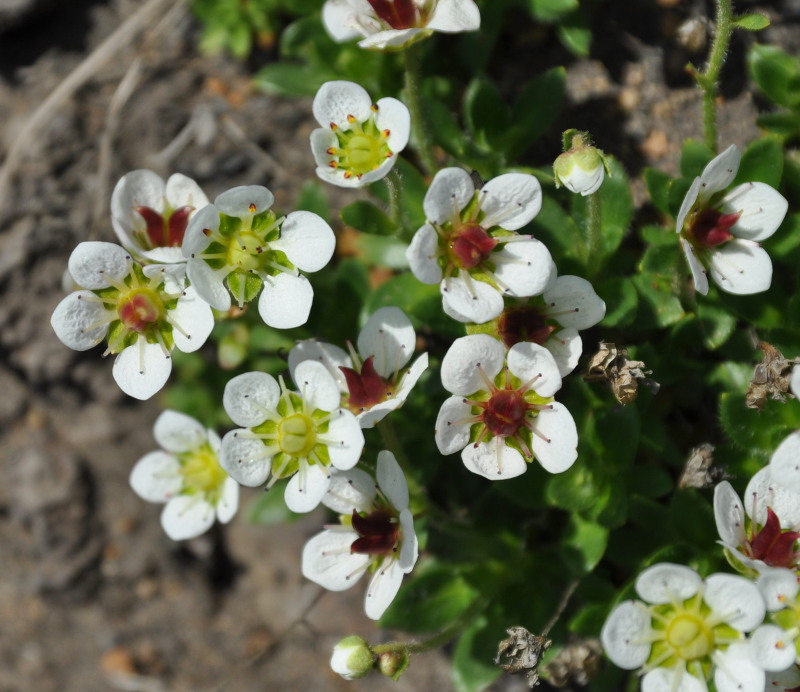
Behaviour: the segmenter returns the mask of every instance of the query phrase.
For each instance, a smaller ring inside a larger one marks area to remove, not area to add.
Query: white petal
[[[142,400],[148,399],[165,386],[171,372],[172,364],[171,358],[165,356],[160,345],[147,343],[144,338],[140,336],[137,342],[123,350],[116,358],[112,370],[113,377],[122,391],[134,398]]]
[[[263,212],[269,209],[274,201],[274,196],[266,187],[255,185],[234,187],[220,194],[214,201],[214,205],[220,213],[230,216],[243,218]]]
[[[495,437],[488,441],[475,444],[468,444],[463,450],[461,456],[463,463],[468,470],[491,480],[503,480],[516,477],[524,473],[527,469],[527,463],[519,451],[506,445],[504,438]]]
[[[403,573],[397,561],[392,559],[389,563],[382,567],[373,575],[365,597],[365,612],[368,617],[374,620],[379,620],[397,594],[402,583]]]
[[[737,548],[743,544],[746,538],[745,533],[745,515],[743,506],[740,499],[728,481],[722,481],[715,488],[713,501],[716,526],[723,544],[728,547]]]
[[[51,317],[51,325],[60,341],[69,348],[80,351],[88,350],[101,342],[108,332],[111,314],[92,292],[87,290],[80,290],[72,293],[64,298],[56,307]]]
[[[480,26],[480,11],[473,0],[440,0],[436,5],[426,28],[449,33],[477,30]]]
[[[698,176],[692,183],[683,200],[678,214],[676,218],[676,232],[680,233],[683,229],[686,217],[697,202],[701,187],[701,181]]]
[[[781,224],[786,215],[788,208],[788,202],[783,196],[770,186],[759,182],[752,182],[738,186],[726,194],[720,205],[720,209],[724,214],[741,213],[740,219],[730,229],[734,236],[754,241],[760,241],[772,236]]]
[[[296,387],[305,401],[309,411],[321,410],[330,412],[338,408],[341,400],[341,393],[333,376],[323,364],[315,360],[309,360],[299,363],[295,369],[294,376]]]
[[[600,636],[603,647],[609,659],[620,668],[631,670],[641,667],[646,661],[650,654],[651,644],[645,640],[651,629],[650,616],[644,608],[633,600],[620,603],[610,614],[602,627]]]
[[[418,558],[418,540],[414,529],[412,513],[407,509],[403,509],[400,513],[399,518],[402,534],[402,542],[398,559],[398,563],[401,570],[405,573],[409,573],[413,568]]]
[[[366,430],[375,426],[388,415],[393,411],[397,409],[402,405],[402,401],[397,398],[392,398],[385,401],[377,403],[367,410],[362,411],[356,414],[356,418],[361,428]]]
[[[659,667],[650,671],[642,678],[641,685],[641,692],[707,692],[707,686],[704,681],[701,682],[698,678],[684,670],[678,678],[675,668],[663,668]]]
[[[189,280],[200,298],[213,308],[222,311],[227,311],[231,306],[231,298],[230,293],[223,283],[227,272],[213,269],[202,259],[192,259],[187,262],[186,269]]]
[[[174,540],[184,540],[196,537],[204,533],[213,525],[216,515],[214,508],[211,504],[194,496],[186,495],[180,495],[170,500],[163,509],[161,516],[161,525],[169,537]]]
[[[329,457],[333,466],[340,470],[347,470],[355,466],[359,459],[365,443],[363,432],[358,422],[352,412],[341,409],[333,413],[325,438],[330,441],[328,445]]]
[[[606,309],[605,303],[595,292],[590,282],[578,276],[565,275],[557,277],[554,282],[543,294],[543,298],[549,306],[548,312],[559,313],[554,319],[565,327],[570,327],[580,330],[587,329],[601,321],[605,315]]]
[[[486,386],[477,367],[479,364],[490,381],[503,369],[505,357],[505,350],[501,342],[487,334],[475,334],[456,339],[443,358],[441,366],[441,377],[444,388],[451,393],[462,396],[485,390]]]
[[[229,522],[237,512],[239,500],[239,485],[233,478],[229,477],[224,482],[222,493],[216,505],[216,515],[219,522],[224,524]]]
[[[552,409],[540,410],[533,423],[531,441],[531,449],[537,460],[545,470],[551,473],[560,473],[570,468],[577,458],[577,449],[578,437],[574,420],[565,406],[558,402],[551,402]]]
[[[439,251],[438,242],[438,236],[433,226],[425,223],[414,235],[411,242],[406,251],[406,257],[413,275],[421,282],[427,284],[439,283],[443,277],[442,269],[438,262],[437,257]]]
[[[554,357],[561,377],[563,378],[574,370],[578,363],[582,352],[582,341],[576,329],[572,328],[567,328],[553,334],[546,341],[544,345]]]
[[[361,511],[369,511],[377,492],[375,480],[366,472],[356,467],[347,471],[331,470],[331,480],[327,493],[322,500],[323,504],[339,514],[346,515],[351,515],[354,509]]]
[[[766,624],[759,627],[754,631],[749,640],[752,658],[756,660],[765,671],[772,672],[782,672],[794,664],[797,653],[793,639],[781,628],[771,624]]]
[[[180,465],[175,455],[159,450],[147,454],[139,460],[133,468],[129,479],[132,489],[138,496],[146,501],[164,503],[179,492],[183,486],[183,477],[179,474]]]
[[[778,689],[782,692],[790,692],[800,686],[800,669],[796,664],[787,670],[777,673],[773,673],[767,672],[766,679],[766,690]]]
[[[410,132],[410,115],[407,107],[397,99],[388,97],[380,99],[377,103],[378,111],[375,115],[375,123],[379,131],[390,130],[386,142],[390,151],[397,154],[404,149],[408,143]]]
[[[342,349],[333,345],[313,340],[299,341],[290,351],[288,357],[289,370],[292,380],[296,382],[295,371],[300,363],[307,360],[312,360],[322,363],[327,369],[337,382],[340,392],[348,392],[346,381],[340,367],[352,368],[352,362],[349,355]]]
[[[146,265],[142,267],[143,274],[149,279],[157,280],[161,283],[163,290],[167,293],[177,294],[183,292],[187,286],[186,273],[186,264],[182,257],[180,262],[176,264],[154,264]],[[171,248],[159,248],[165,250],[177,250],[178,248]]]
[[[392,153],[391,156],[385,157],[378,167],[364,174],[359,177],[355,176],[352,179],[358,180],[358,186],[363,186],[381,179],[387,175],[395,164],[397,160],[397,153]]]
[[[330,471],[316,464],[310,465],[301,460],[299,471],[292,476],[286,486],[284,496],[287,507],[292,511],[298,513],[306,513],[312,511],[318,506],[327,492],[330,484]]]
[[[487,229],[497,225],[511,231],[521,228],[529,223],[540,211],[542,204],[542,193],[540,183],[533,175],[518,173],[507,173],[488,181],[479,192],[480,207],[485,215],[480,224]]]
[[[96,241],[80,242],[73,251],[68,262],[68,269],[75,283],[86,289],[98,289],[105,288],[111,285],[106,277],[119,281],[128,276],[132,262],[130,254],[122,247],[112,243]]]
[[[724,618],[725,622],[735,629],[742,632],[749,632],[763,622],[766,611],[764,600],[755,584],[747,579],[737,575],[719,573],[710,575],[706,580],[706,588],[703,595],[703,599],[711,608],[714,613]]]
[[[555,359],[548,349],[533,342],[519,342],[510,349],[507,355],[507,362],[510,372],[525,384],[534,379],[532,389],[539,395],[543,397],[552,397],[561,387],[562,381]]]
[[[313,299],[313,289],[307,278],[301,275],[297,276],[282,272],[276,276],[270,277],[265,281],[259,300],[258,306],[259,314],[267,325],[279,329],[288,329],[304,325],[308,319]]]
[[[332,229],[319,215],[306,211],[295,211],[288,215],[282,226],[280,239],[270,244],[272,248],[283,251],[289,260],[299,269],[306,272],[315,272],[326,266],[332,257],[335,246],[335,239]]]
[[[790,389],[792,393],[796,398],[800,398],[800,367],[795,366],[792,371],[790,383]]]
[[[755,244],[745,240],[733,240],[709,252],[710,273],[721,289],[732,294],[742,295],[757,293],[765,291],[770,287],[772,275],[772,264],[767,252]]]
[[[468,273],[462,270],[458,276],[443,280],[440,287],[444,303],[449,304],[456,314],[464,315],[468,321],[480,324],[490,321],[496,317],[502,312],[504,305],[502,296],[499,291],[487,283],[472,279]]]
[[[401,378],[398,386],[395,391],[394,398],[403,403],[416,383],[428,366],[428,353],[423,353],[408,369]]]
[[[390,451],[382,450],[378,455],[376,476],[378,485],[383,493],[396,509],[401,511],[409,508],[409,492],[405,477],[395,457]]]
[[[280,397],[280,388],[277,382],[271,375],[261,372],[248,372],[234,377],[226,384],[223,395],[223,406],[227,414],[235,424],[244,427],[254,427],[265,421],[269,415],[275,411]]]
[[[471,425],[467,424],[455,424],[460,421],[471,416],[471,405],[465,402],[462,396],[455,395],[448,398],[442,405],[438,414],[435,426],[435,440],[440,453],[444,455],[452,454],[463,449],[469,442]]]
[[[782,483],[776,482],[771,474],[771,464],[757,471],[749,482],[744,495],[743,500],[747,514],[762,526],[766,523],[768,507],[772,508],[780,521],[781,529],[800,530],[800,493],[789,489]]]
[[[183,256],[188,259],[203,252],[211,242],[211,234],[206,231],[215,232],[219,230],[220,222],[219,210],[213,205],[209,204],[205,206],[192,216],[187,225],[182,245]]]
[[[469,174],[465,170],[458,168],[446,168],[439,171],[434,177],[426,193],[423,204],[425,214],[428,221],[435,224],[441,224],[457,216],[473,197],[474,191],[474,185]]]
[[[506,296],[525,297],[541,294],[551,286],[556,278],[557,271],[549,251],[544,244],[537,240],[531,238],[526,240],[504,243],[500,249],[492,253],[491,261],[495,263],[495,275]]]
[[[368,554],[350,553],[350,546],[359,537],[354,531],[338,530],[326,530],[311,538],[304,546],[302,554],[302,574],[308,579],[332,591],[342,591],[350,588],[359,580],[371,558]]]
[[[759,575],[756,585],[763,597],[768,611],[775,612],[783,609],[788,603],[792,603],[800,590],[795,572],[786,568],[773,568]]]
[[[214,325],[214,318],[210,305],[199,297],[196,290],[193,286],[189,286],[178,300],[176,307],[168,313],[168,318],[173,327],[173,336],[176,348],[185,353],[191,353],[201,348],[210,335]]]
[[[329,149],[338,147],[338,139],[333,131],[328,127],[314,129],[310,135],[310,146],[315,162],[319,168],[323,170],[328,169],[333,173],[337,173],[337,169],[330,168],[330,162],[336,160],[336,157],[328,153]],[[339,175],[343,175],[343,171],[338,171]]]
[[[322,11],[322,19],[324,27],[334,41],[339,42],[347,41],[358,37],[361,34],[353,28],[351,21],[355,14],[347,0],[327,0],[323,6]]]
[[[726,188],[732,183],[738,171],[741,155],[736,145],[732,145],[709,162],[700,176],[701,186],[699,197],[701,202],[707,199],[713,194]]]
[[[735,642],[725,651],[717,654],[714,658],[716,665],[714,680],[717,692],[762,692],[765,688],[766,677],[763,667],[763,661],[757,661],[753,658],[750,647],[744,642]]]
[[[391,158],[387,158],[378,168],[360,177],[354,175],[349,177],[345,177],[345,170],[341,168],[332,168],[328,166],[318,166],[315,170],[318,177],[325,182],[341,187],[354,189],[363,187],[368,183],[377,180],[386,175],[393,165],[396,160],[396,156],[392,156]]]
[[[209,204],[209,201],[205,194],[196,182],[192,179],[180,173],[174,173],[167,181],[165,194],[168,202],[174,208],[178,208],[186,206],[192,207],[196,210],[200,210]]]
[[[208,434],[206,428],[198,421],[192,417],[177,411],[165,410],[159,416],[154,425],[154,436],[159,445],[167,451],[178,454],[197,449],[205,444],[208,440]]]
[[[112,193],[111,202],[111,214],[122,226],[125,230],[130,231],[134,229],[136,225],[135,219],[138,215],[135,211],[135,207],[148,207],[159,213],[164,211],[165,184],[162,178],[150,170],[141,169],[129,172],[118,181]]]
[[[687,566],[670,563],[658,563],[647,568],[639,574],[635,584],[635,590],[643,600],[653,604],[661,604],[672,603],[675,599],[682,601],[694,596],[698,591],[702,581],[698,573]]]
[[[770,472],[772,480],[792,492],[800,492],[800,431],[795,431],[785,438],[774,452],[770,460]]]
[[[381,308],[372,315],[359,333],[357,347],[363,361],[374,355],[374,368],[379,375],[385,378],[393,377],[410,359],[414,351],[416,340],[415,331],[409,319],[401,309],[392,306]]]
[[[389,30],[378,32],[367,37],[358,43],[359,47],[367,49],[374,49],[379,50],[400,48],[409,42],[425,30],[418,28],[409,28],[400,30]]]
[[[707,295],[708,291],[708,280],[706,271],[702,264],[697,257],[694,249],[687,240],[681,237],[680,242],[691,272],[696,291],[703,295]]]
[[[343,129],[349,129],[348,115],[353,116],[357,122],[362,123],[370,118],[372,114],[371,108],[372,100],[364,88],[353,82],[337,80],[328,82],[322,85],[315,96],[312,106],[313,115],[322,127],[329,127],[331,123]]]
[[[264,484],[269,476],[272,463],[272,456],[261,440],[250,436],[250,431],[241,429],[228,432],[223,438],[219,458],[220,466],[239,484],[250,487],[256,487]]]
[[[563,176],[559,176],[560,182],[571,192],[585,196],[591,195],[599,189],[604,179],[605,172],[604,167],[601,163],[591,170],[585,170],[579,165],[574,165],[568,174]]]

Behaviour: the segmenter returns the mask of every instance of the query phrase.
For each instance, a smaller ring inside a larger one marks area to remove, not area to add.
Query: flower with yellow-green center
[[[454,395],[443,403],[436,421],[435,440],[442,455],[461,451],[462,461],[469,470],[492,480],[508,479],[523,474],[534,457],[550,473],[560,473],[570,468],[577,458],[577,431],[573,418],[564,405],[552,400],[562,383],[557,364],[548,350],[533,342],[520,342],[507,352],[501,342],[487,334],[475,334],[459,338],[454,342],[442,361],[441,374],[443,386]]]
[[[316,508],[330,485],[330,468],[350,469],[357,463],[364,445],[364,437],[358,422],[350,411],[339,407],[340,393],[334,378],[320,362],[305,361],[294,370],[294,380],[300,392],[288,390],[283,381],[261,372],[248,372],[233,378],[225,387],[223,405],[230,418],[242,428],[227,433],[223,439],[220,458],[223,468],[243,486],[260,486],[269,480],[268,489],[279,479],[289,478],[284,495],[287,506],[294,512],[308,512]]]
[[[642,676],[642,692],[706,692],[706,682],[712,674],[718,692],[764,692],[765,670],[753,656],[745,635],[762,623],[766,612],[765,601],[755,584],[743,577],[726,574],[714,574],[703,580],[697,572],[685,566],[660,562],[644,570],[635,581],[635,589],[642,601],[624,601],[611,612],[601,631],[601,640],[607,655],[618,667],[631,670],[639,669]]]
[[[312,153],[317,165],[316,173],[322,180],[341,187],[360,187],[383,178],[395,164],[399,152],[403,150],[408,142],[410,129],[410,115],[405,105],[396,99],[387,97],[373,103],[365,89],[356,83],[345,81],[331,81],[322,85],[315,96],[312,107],[314,115],[321,127],[312,131],[310,138]]]
[[[58,338],[69,347],[80,351],[87,350],[107,339],[108,345],[103,355],[118,354],[112,370],[115,381],[126,394],[139,399],[148,399],[164,386],[171,371],[171,350],[176,347],[183,352],[193,352],[201,347],[211,332],[214,322],[210,307],[197,294],[193,286],[182,288],[182,283],[162,267],[141,267],[121,246],[104,242],[83,242],[77,246],[70,257],[68,265],[70,275],[80,289],[71,293],[58,304],[50,320]]]
[[[335,245],[333,230],[320,216],[307,211],[296,211],[279,218],[270,209],[274,200],[272,193],[263,186],[241,186],[226,191],[192,217],[186,230],[182,250],[187,262],[186,273],[199,296],[215,309],[222,311],[230,309],[233,299],[240,308],[260,294],[258,304],[259,314],[268,326],[285,329],[300,326],[307,321],[313,299],[313,290],[309,281],[300,271],[315,272],[323,268],[331,259]]]
[[[154,437],[162,449],[148,453],[138,461],[131,472],[130,483],[135,493],[144,500],[157,503],[166,503],[161,515],[161,524],[168,536],[174,540],[194,538],[208,530],[216,519],[222,523],[229,522],[238,509],[239,485],[221,468],[218,458],[221,440],[213,430],[207,429],[193,417],[167,409],[157,419],[154,428]]]

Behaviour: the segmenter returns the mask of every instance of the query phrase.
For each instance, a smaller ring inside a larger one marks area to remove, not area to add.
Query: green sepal
[[[253,300],[259,293],[263,285],[263,280],[256,274],[239,270],[230,273],[227,278],[227,283],[235,302],[236,300],[242,305]]]

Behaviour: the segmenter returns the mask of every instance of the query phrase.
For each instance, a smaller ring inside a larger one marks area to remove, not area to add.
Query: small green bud
[[[330,662],[331,668],[345,679],[350,680],[363,677],[373,669],[375,662],[375,656],[366,641],[357,635],[349,635],[335,645]]]
[[[381,674],[397,681],[402,674],[408,667],[410,663],[410,656],[406,650],[395,650],[381,653],[378,657],[378,669]]]
[[[574,130],[569,130],[564,133],[565,148],[570,147],[556,159],[553,167],[556,187],[564,186],[571,191],[586,196],[592,194],[599,188],[603,181],[605,172],[605,164],[603,152],[592,145],[587,133],[581,133]]]

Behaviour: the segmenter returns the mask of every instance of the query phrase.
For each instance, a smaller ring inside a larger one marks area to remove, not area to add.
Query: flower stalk
[[[422,80],[420,64],[419,46],[412,46],[403,51],[405,71],[405,90],[407,95],[408,105],[411,116],[411,128],[419,157],[428,174],[433,175],[438,168],[432,152],[432,144],[428,137],[428,131],[427,122],[421,100],[421,88]]]
[[[717,125],[716,100],[719,77],[727,52],[734,26],[734,19],[731,0],[716,0],[716,27],[710,55],[705,71],[701,73],[695,72],[695,78],[703,93],[703,119],[705,143],[713,152],[717,152]]]

